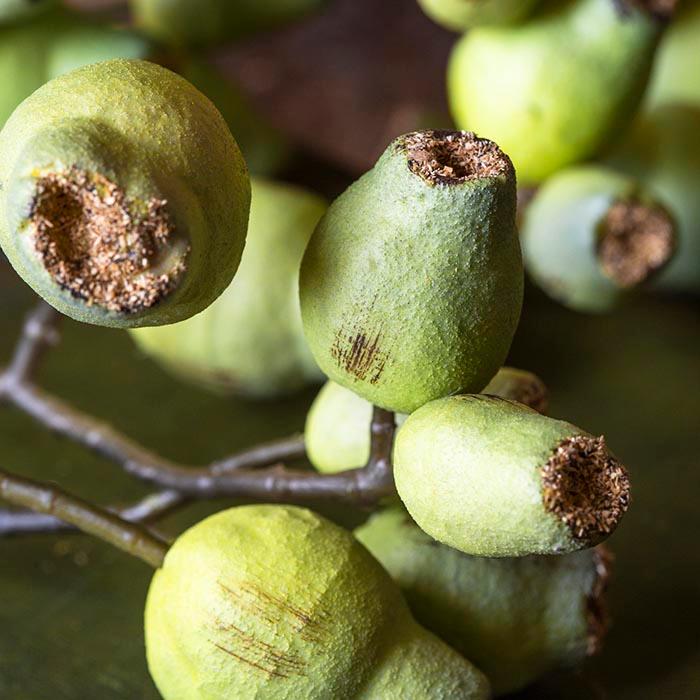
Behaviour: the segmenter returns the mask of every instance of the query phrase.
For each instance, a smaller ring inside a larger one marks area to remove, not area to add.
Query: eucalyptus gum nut
[[[419,4],[427,15],[437,23],[451,30],[462,32],[475,26],[499,24],[508,24],[524,20],[540,0],[418,0]]]
[[[392,142],[374,167],[335,200],[315,230],[303,259],[300,281],[301,308],[305,334],[319,366],[329,378],[377,406],[406,414],[432,399],[459,391],[480,391],[504,362],[517,325],[522,301],[523,271],[515,218],[515,177],[509,160],[496,145],[464,132],[424,131],[405,135]]]
[[[637,178],[669,207],[678,224],[678,249],[674,258],[658,279],[658,288],[679,292],[700,293],[700,174],[700,105],[680,104],[661,105],[639,116],[632,126],[625,140],[607,161],[612,167]]]
[[[594,438],[573,425],[544,416],[516,402],[489,396],[466,395],[444,398],[425,405],[410,416],[396,436],[393,454],[395,482],[400,498],[419,527],[436,540],[471,555],[514,558],[531,554],[564,554],[596,545],[612,533],[629,505],[629,480],[625,469],[606,448],[603,438]]]
[[[30,18],[45,11],[56,4],[54,0],[0,0],[0,25],[3,25],[25,20]]]
[[[325,700],[329,698],[392,700],[440,698],[447,700],[488,698],[488,682],[470,663],[414,621],[399,590],[379,563],[346,531],[308,510],[287,506],[254,505],[225,510],[199,523],[178,538],[151,582],[145,610],[145,636],[149,670],[164,700],[264,699],[297,698]]]
[[[581,311],[600,313],[610,311],[660,272],[673,256],[676,245],[676,225],[671,214],[635,180],[600,166],[580,166],[561,171],[541,186],[526,210],[521,238],[526,269],[535,283],[554,299],[571,308]]]
[[[523,688],[556,667],[576,665],[600,649],[608,624],[604,595],[610,568],[610,556],[602,546],[562,556],[538,556],[498,559],[470,556],[434,541],[412,522],[405,512],[397,508],[380,511],[355,532],[356,537],[376,557],[400,587],[416,619],[478,666],[489,678],[495,695],[513,692]]]
[[[136,60],[110,60],[78,69],[45,84],[17,108],[0,133],[0,244],[16,271],[43,298],[64,314],[85,322],[121,328],[174,323],[205,309],[228,285],[238,265],[245,240],[250,198],[250,183],[244,160],[224,121],[212,103],[181,77],[153,64]]]
[[[469,32],[455,47],[448,68],[448,93],[453,115],[459,127],[473,130],[496,141],[511,157],[521,185],[537,184],[565,166],[590,158],[610,143],[626,128],[644,93],[663,23],[649,12],[638,8],[631,0],[549,0],[540,7],[526,24],[510,27],[483,27]]]
[[[297,291],[300,262],[306,245],[316,224],[326,209],[326,204],[320,197],[298,188],[253,177],[250,218],[246,245],[236,277],[221,296],[203,312],[178,324],[132,330],[132,337],[140,348],[178,377],[220,393],[241,394],[259,398],[269,398],[294,392],[309,383],[323,380],[304,339]]]

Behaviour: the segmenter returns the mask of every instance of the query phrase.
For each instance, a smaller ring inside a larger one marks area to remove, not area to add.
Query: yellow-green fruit
[[[322,377],[307,346],[303,335],[297,290],[300,262],[306,245],[314,227],[326,209],[325,201],[316,196],[298,188],[253,178],[250,219],[246,245],[237,274],[225,292],[203,312],[179,324],[134,330],[131,335],[140,347],[179,377],[223,393],[236,393],[260,398],[278,396],[298,390],[308,383],[321,381]]]
[[[324,473],[335,473],[365,465],[370,455],[370,428],[372,416],[372,405],[350,390],[328,380],[316,397],[307,416],[305,430],[305,441],[308,458],[317,470]],[[547,390],[543,382],[535,375],[529,372],[509,367],[503,367],[485,388],[484,393],[519,401],[541,412],[545,412],[547,407]],[[396,425],[401,427],[407,416],[400,414],[396,416]]]
[[[45,84],[17,108],[0,133],[0,244],[16,271],[41,296],[60,311],[79,320],[106,326],[129,327],[175,323],[203,310],[228,286],[239,262],[245,240],[250,200],[250,184],[245,162],[225,122],[211,102],[180,76],[153,64],[136,60],[110,60],[78,69]]]
[[[0,0],[0,25],[8,24],[29,18],[39,13],[44,12],[55,4],[55,0]]]
[[[332,698],[386,700],[476,700],[488,697],[488,682],[469,662],[413,621],[399,590],[385,571],[349,533],[308,510],[285,506],[245,506],[224,511],[204,520],[179,537],[166,556],[163,567],[155,575],[149,591],[145,614],[146,648],[150,672],[165,700],[276,699],[328,700]]]
[[[511,163],[496,145],[466,132],[424,131],[405,135],[392,142],[375,166],[335,200],[313,233],[302,264],[300,288],[304,330],[318,364],[329,378],[384,409],[408,414],[429,400],[460,391],[480,391],[504,362],[518,322],[522,300],[523,272],[515,219],[515,177]]]
[[[595,438],[569,423],[548,418],[518,403],[490,396],[462,395],[433,401],[410,415],[396,436],[394,451],[394,475],[399,496],[418,526],[433,538],[465,553],[479,556],[514,557],[532,554],[563,554],[598,544],[614,531],[629,504],[629,481],[625,469],[606,448],[603,438]]]
[[[602,546],[563,556],[537,556],[496,559],[470,556],[434,541],[414,524],[405,512],[399,509],[389,509],[375,515],[355,533],[357,537],[389,572],[401,588],[416,619],[476,664],[489,677],[495,695],[513,692],[527,686],[555,667],[575,665],[600,648],[607,628],[607,619],[604,595],[610,567],[610,556]]]
[[[461,32],[475,26],[499,24],[507,24],[521,21],[528,15],[539,0],[418,0],[419,4],[427,15],[436,22],[451,30]]]
[[[520,26],[479,28],[470,32],[457,44],[451,59],[448,74],[448,88],[452,112],[458,126],[475,131],[496,141],[511,157],[521,185],[537,184],[563,167],[592,157],[617,136],[627,125],[644,93],[663,22],[644,7],[650,3],[621,0],[548,0],[539,8],[528,22]]]

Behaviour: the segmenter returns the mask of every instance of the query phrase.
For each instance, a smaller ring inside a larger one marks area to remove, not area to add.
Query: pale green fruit
[[[228,286],[239,262],[245,240],[250,200],[250,184],[245,162],[223,118],[210,101],[184,79],[152,63],[134,60],[110,60],[78,69],[46,83],[17,108],[0,133],[0,244],[16,271],[44,299],[65,314],[82,321],[108,326],[129,327],[175,323],[203,310]]]
[[[0,0],[0,25],[9,24],[30,18],[45,11],[56,4],[56,0]]]
[[[306,245],[316,224],[326,209],[325,201],[315,195],[294,187],[253,178],[250,218],[246,245],[237,274],[225,292],[203,312],[181,323],[132,331],[132,337],[143,350],[179,377],[219,392],[241,394],[259,398],[278,396],[296,391],[308,383],[321,381],[322,377],[307,346],[303,335],[297,290],[300,263]]]
[[[424,131],[405,135],[392,142],[375,166],[336,199],[313,233],[302,264],[300,288],[304,330],[318,364],[329,378],[384,409],[408,414],[429,400],[459,391],[480,391],[503,363],[518,322],[522,300],[523,272],[515,219],[515,177],[509,160],[494,144],[464,132]]]
[[[497,142],[511,157],[521,185],[537,184],[563,167],[592,157],[615,138],[628,124],[644,93],[663,22],[632,0],[547,0],[528,22],[520,26],[479,28],[470,32],[457,44],[451,59],[448,74],[448,90],[453,115],[459,127],[473,130]]]
[[[464,700],[488,698],[488,682],[470,663],[413,620],[399,590],[385,571],[349,533],[308,510],[286,506],[255,506],[232,508],[204,520],[179,537],[166,556],[163,567],[154,575],[144,613],[148,669],[165,700],[280,699],[328,700],[335,697],[347,700]]]
[[[416,619],[476,664],[488,676],[495,695],[513,692],[527,686],[555,667],[576,665],[600,648],[607,628],[606,608],[604,595],[610,567],[610,556],[602,546],[563,556],[537,556],[496,559],[470,556],[436,542],[415,525],[404,511],[397,508],[378,513],[356,531],[356,535],[399,584]]]
[[[676,224],[671,213],[635,179],[621,175],[600,166],[580,166],[567,169],[553,176],[538,190],[525,212],[521,238],[526,269],[534,281],[549,295],[566,306],[580,311],[600,313],[612,310],[660,272],[672,259],[676,246]]]
[[[409,416],[396,437],[394,449],[394,475],[399,496],[418,526],[433,538],[466,553],[481,556],[522,556],[530,554],[563,554],[595,545],[612,533],[629,505],[629,481],[625,469],[606,448],[603,438],[595,438],[569,423],[548,418],[518,403],[494,397],[463,394],[431,402]]]
[[[329,380],[316,397],[307,415],[305,430],[305,441],[308,458],[317,470],[324,473],[335,473],[362,466],[367,463],[370,453],[370,428],[372,416],[372,405],[353,392]],[[509,367],[502,367],[483,392],[519,401],[541,412],[547,411],[547,388],[537,376],[529,372]],[[407,417],[403,413],[396,416],[396,426],[401,426]]]
[[[451,30],[462,32],[472,27],[483,25],[506,24],[517,22],[523,20],[540,0],[418,0],[419,4],[427,15],[436,22]]]

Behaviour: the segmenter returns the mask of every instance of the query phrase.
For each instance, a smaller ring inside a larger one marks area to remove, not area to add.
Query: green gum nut
[[[45,84],[17,108],[0,133],[0,244],[16,271],[42,297],[60,311],[80,321],[115,327],[131,327],[175,323],[203,310],[228,286],[239,262],[245,240],[250,200],[250,184],[245,162],[225,122],[212,103],[184,79],[154,64],[136,60],[111,60],[78,69]]]
[[[611,166],[638,179],[667,205],[678,223],[678,249],[674,258],[658,278],[659,288],[679,292],[700,293],[700,183],[700,105],[680,104],[661,105],[637,118],[625,140],[607,161]]]
[[[397,508],[378,513],[355,532],[356,536],[381,563],[400,587],[417,621],[475,663],[489,678],[495,696],[520,690],[554,668],[575,665],[600,649],[608,624],[605,601],[605,591],[610,572],[611,558],[603,546],[559,557],[545,556],[497,559],[470,556],[434,541],[415,525],[404,511]]]
[[[370,455],[370,428],[372,417],[372,405],[350,390],[328,380],[316,397],[307,415],[305,430],[305,440],[308,459],[319,472],[334,473],[358,467],[367,463]],[[502,367],[483,392],[519,401],[541,412],[546,412],[548,400],[547,388],[539,377],[529,372],[509,367]],[[397,414],[395,423],[400,427],[406,419],[407,415]]]
[[[47,10],[55,5],[55,0],[0,0],[0,26],[20,21],[31,18]]]
[[[300,262],[306,245],[316,224],[326,209],[326,203],[321,198],[298,188],[253,178],[250,218],[246,245],[236,277],[223,294],[203,312],[178,324],[132,330],[132,337],[141,348],[177,376],[218,392],[241,394],[257,398],[269,398],[293,392],[312,382],[323,380],[304,339],[297,291]]]
[[[528,15],[540,0],[418,0],[419,4],[427,15],[437,23],[448,29],[461,32],[476,26],[508,24],[521,21]]]
[[[470,555],[514,558],[531,554],[564,554],[598,544],[613,532],[629,505],[629,480],[626,470],[607,449],[603,438],[593,437],[573,425],[543,416],[520,404],[495,397],[468,395],[444,398],[428,404],[409,416],[397,435],[394,450],[394,473],[398,494],[418,526],[435,539]]]
[[[165,700],[212,700],[220,698],[275,700],[281,698],[369,700],[480,700],[489,697],[488,681],[469,662],[415,622],[399,590],[380,564],[347,532],[310,511],[292,506],[240,506],[217,514],[197,524],[178,538],[151,582],[145,613],[146,649],[150,673]]]
[[[644,93],[656,48],[664,22],[651,10],[655,2],[626,0],[547,0],[527,23],[518,26],[480,28],[470,32],[455,47],[448,70],[448,91],[453,115],[458,126],[476,131],[496,141],[511,156],[521,185],[537,184],[563,167],[592,157],[615,138],[633,115]]]
[[[676,225],[672,215],[635,180],[602,167],[580,166],[557,173],[540,188],[526,210],[521,238],[526,269],[534,281],[550,296],[570,308],[587,312],[606,312],[616,307],[633,292],[660,272],[672,258],[676,247]]]
[[[425,131],[405,135],[393,141],[374,167],[336,199],[315,230],[302,263],[300,290],[304,331],[319,366],[329,378],[376,405],[395,412],[409,413],[432,399],[460,391],[480,391],[503,363],[516,330],[522,301],[523,271],[515,218],[515,175],[510,161],[495,144],[467,132]]]

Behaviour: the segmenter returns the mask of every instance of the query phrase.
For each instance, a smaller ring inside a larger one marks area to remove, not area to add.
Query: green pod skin
[[[353,392],[329,380],[316,397],[307,415],[305,430],[305,440],[307,455],[312,465],[321,473],[335,473],[358,467],[367,463],[370,455],[370,428],[372,416],[372,405]],[[518,401],[541,412],[547,412],[548,392],[542,380],[530,372],[509,367],[502,367],[485,389],[484,393]],[[397,414],[396,423],[399,428],[406,419],[407,415]]]
[[[613,168],[637,178],[669,207],[678,224],[678,249],[674,258],[658,279],[658,288],[675,292],[700,293],[700,176],[700,105],[680,104],[661,105],[639,116],[630,130],[626,139],[606,161]]]
[[[432,20],[448,29],[461,33],[473,27],[485,25],[495,25],[516,23],[525,19],[540,0],[417,0],[423,10]]]
[[[256,398],[270,398],[292,393],[307,384],[323,380],[304,339],[297,291],[300,262],[306,245],[316,224],[326,209],[326,203],[315,195],[294,187],[253,178],[250,218],[246,245],[237,274],[225,292],[203,312],[179,324],[132,330],[132,336],[139,347],[178,377],[219,393],[244,395]]]
[[[243,37],[289,23],[321,8],[326,4],[326,0],[239,0],[199,0],[195,2],[188,0],[130,0],[129,4],[136,26],[159,41],[174,46],[207,46]]]
[[[55,0],[0,0],[0,26],[26,20],[46,11],[50,8],[55,5]]]
[[[636,111],[646,87],[663,22],[649,11],[637,8],[632,0],[547,0],[527,23],[521,26],[480,28],[468,33],[455,47],[448,69],[448,91],[453,116],[459,127],[473,130],[495,141],[510,155],[517,172],[520,185],[535,185],[566,166],[592,157],[616,138]]]
[[[602,167],[580,166],[565,170],[553,176],[540,188],[526,210],[521,238],[526,269],[533,281],[550,296],[569,308],[584,312],[603,313],[615,308],[663,269],[673,257],[676,245],[676,225],[670,213],[635,180]]]
[[[355,532],[356,536],[382,564],[402,590],[416,620],[475,663],[488,676],[495,696],[522,689],[556,667],[576,665],[601,648],[608,624],[604,596],[612,558],[602,546],[558,557],[544,556],[498,559],[470,556],[434,541],[412,522],[403,510],[396,508],[378,513]]]
[[[379,563],[346,531],[310,511],[288,506],[255,505],[229,509],[203,520],[178,538],[151,582],[145,613],[146,650],[150,672],[164,700],[266,699],[429,700],[480,700],[489,697],[488,681],[469,662],[414,621],[400,591]]]
[[[174,323],[202,311],[228,286],[237,268],[244,244],[250,204],[250,184],[245,162],[225,122],[212,103],[184,79],[157,65],[142,61],[117,59],[87,66],[48,82],[18,107],[0,133],[0,244],[16,271],[41,296],[61,312],[80,321],[113,327],[133,327]]]
[[[304,330],[318,364],[329,378],[376,405],[395,412],[409,413],[432,399],[460,391],[480,391],[505,361],[519,318],[523,288],[522,262],[515,220],[515,178],[510,161],[496,145],[465,132],[424,131],[401,136],[390,145],[374,167],[336,199],[315,230],[302,263],[300,289]]]
[[[394,450],[394,477],[400,498],[419,527],[436,540],[473,556],[515,557],[533,554],[565,554],[598,544],[613,532],[629,504],[629,479],[623,466],[607,451],[603,438],[594,438],[573,425],[543,416],[521,404],[490,396],[466,395],[445,398],[429,403],[411,415],[397,434]]]

